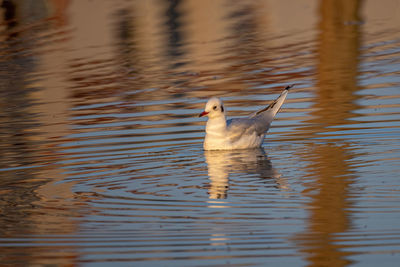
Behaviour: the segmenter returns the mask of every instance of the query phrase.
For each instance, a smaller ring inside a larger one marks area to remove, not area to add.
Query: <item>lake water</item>
[[[395,0],[373,1],[332,0],[322,1],[164,1],[160,0],[144,1],[16,1],[5,0],[0,7],[0,265],[21,266],[303,266],[395,266],[400,260],[400,2]],[[209,96],[219,96],[224,100],[229,116],[240,117],[260,109],[276,98],[285,86],[296,84],[273,123],[261,150],[203,151],[205,118],[197,118]]]

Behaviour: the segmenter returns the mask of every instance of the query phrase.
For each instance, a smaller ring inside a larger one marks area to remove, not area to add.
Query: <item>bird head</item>
[[[209,99],[207,103],[206,104],[204,111],[198,117],[207,116],[210,118],[215,118],[217,117],[224,116],[224,109],[222,101],[218,98],[216,97],[212,97],[214,98]]]

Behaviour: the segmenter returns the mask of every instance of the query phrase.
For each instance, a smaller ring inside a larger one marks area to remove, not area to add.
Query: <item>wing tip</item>
[[[253,114],[255,115],[252,116],[256,116],[264,112],[273,108],[277,103],[280,98],[284,93],[286,91],[283,91],[283,92],[278,98],[271,102],[268,106],[263,109],[260,110]],[[288,91],[296,85],[297,84],[292,84],[287,86],[286,85],[285,90],[287,90]],[[282,102],[281,106],[283,104]]]
[[[289,90],[288,91],[296,85],[297,84],[292,84],[287,86],[286,85],[285,90]]]

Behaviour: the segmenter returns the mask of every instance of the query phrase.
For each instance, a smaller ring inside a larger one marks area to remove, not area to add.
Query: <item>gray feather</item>
[[[278,98],[273,101],[266,107],[260,110],[248,117],[231,119],[227,121],[227,131],[232,143],[238,140],[244,135],[249,135],[255,132],[256,134],[260,136],[266,133],[269,129],[270,125],[274,118],[276,114],[280,109],[285,99],[289,89],[295,85],[291,85],[286,87],[282,94]]]

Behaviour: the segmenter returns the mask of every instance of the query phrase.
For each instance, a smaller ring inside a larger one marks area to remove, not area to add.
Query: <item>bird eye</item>
[[[217,106],[213,106],[213,110],[217,110]]]

